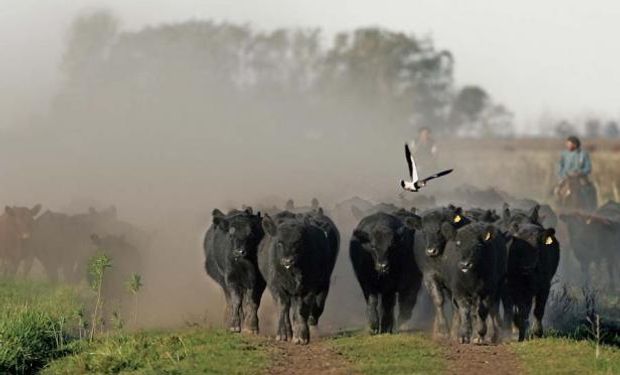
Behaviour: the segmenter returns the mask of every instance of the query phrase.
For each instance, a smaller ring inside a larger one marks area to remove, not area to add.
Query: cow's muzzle
[[[287,270],[289,270],[293,267],[295,263],[293,258],[287,257],[286,258],[282,258],[280,262],[283,267]]]
[[[236,248],[238,249],[233,249],[233,251],[232,252],[234,257],[238,259],[241,258],[245,257],[247,253],[245,249],[243,248]]]
[[[431,257],[434,257],[439,255],[439,249],[437,247],[433,247],[431,248],[427,248],[426,250],[426,254]]]
[[[381,263],[376,263],[375,267],[378,273],[383,274],[385,274],[389,272],[389,264],[386,262],[379,262]]]
[[[474,265],[473,264],[471,261],[462,261],[460,262],[459,263],[459,268],[463,273],[467,273],[472,270]]]

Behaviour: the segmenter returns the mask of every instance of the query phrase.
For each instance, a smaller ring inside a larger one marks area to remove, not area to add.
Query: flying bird
[[[409,175],[411,180],[407,181],[401,180],[400,184],[403,189],[407,191],[417,192],[423,187],[425,186],[427,182],[431,180],[451,173],[453,169],[444,170],[434,174],[421,180],[419,178],[417,168],[412,154],[410,151],[408,144],[405,144],[405,152],[406,160],[408,165]]]

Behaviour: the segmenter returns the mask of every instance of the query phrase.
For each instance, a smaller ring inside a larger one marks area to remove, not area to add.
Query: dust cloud
[[[145,288],[141,297],[143,326],[177,326],[191,321],[220,325],[225,303],[221,291],[205,274],[202,242],[213,208],[225,210],[246,205],[261,208],[283,205],[290,198],[304,207],[315,197],[330,211],[340,201],[356,196],[377,202],[398,200],[398,181],[406,175],[402,144],[414,137],[421,123],[410,119],[411,109],[424,110],[424,102],[403,103],[398,89],[380,75],[368,78],[373,66],[345,78],[339,86],[329,79],[315,84],[317,72],[341,68],[342,60],[320,71],[316,66],[329,63],[342,39],[327,47],[316,30],[256,31],[243,26],[197,21],[168,25],[158,25],[131,32],[122,31],[113,13],[101,11],[77,17],[68,32],[62,61],[58,69],[60,84],[47,111],[24,126],[6,128],[0,137],[0,196],[6,204],[29,205],[40,203],[48,210],[70,213],[85,212],[91,206],[99,208],[116,205],[121,219],[133,223],[151,235],[151,247],[141,250],[145,263],[142,273]],[[348,240],[356,220],[348,212],[335,219],[341,231],[342,246],[323,325],[329,329],[364,324],[364,306],[348,260]],[[498,163],[495,170],[475,168],[482,163],[470,153],[466,159],[447,142],[443,147],[440,138],[441,166],[457,168],[452,180],[437,185],[437,191],[447,191],[455,184],[467,183],[478,186],[501,185],[510,189]],[[269,292],[263,296],[262,322],[269,325]],[[385,103],[392,99],[398,102],[398,108]],[[441,55],[431,47],[423,52]],[[531,191],[512,187],[512,193]],[[483,162],[493,163],[491,154]],[[331,48],[332,55],[320,52]]]

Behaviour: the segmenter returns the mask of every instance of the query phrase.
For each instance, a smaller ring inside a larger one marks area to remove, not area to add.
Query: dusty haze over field
[[[3,88],[0,103],[0,126],[12,126],[14,118],[23,119],[48,99],[57,77],[56,66],[62,50],[64,33],[75,15],[85,8],[108,7],[118,14],[125,28],[136,29],[148,24],[181,21],[194,18],[247,22],[266,29],[284,26],[322,27],[329,32],[369,25],[433,35],[438,45],[452,50],[457,58],[456,78],[460,85],[478,83],[488,88],[492,94],[515,111],[521,131],[532,132],[541,112],[561,116],[586,115],[597,112],[609,116],[618,116],[617,89],[620,85],[620,75],[616,73],[620,62],[620,50],[615,39],[620,33],[620,4],[612,0],[581,1],[577,0],[513,1],[474,0],[470,1],[397,0],[393,1],[311,1],[265,0],[258,1],[182,0],[177,1],[71,0],[2,0],[0,4],[0,45],[3,57],[0,63],[0,82]]]
[[[70,1],[0,0],[0,203],[30,205],[38,203],[51,210],[73,213],[95,206],[117,205],[121,218],[136,223],[152,234],[153,249],[149,249],[144,276],[148,323],[178,323],[184,319],[195,321],[204,311],[219,318],[222,300],[220,291],[205,280],[201,242],[213,208],[227,209],[245,204],[282,205],[289,197],[306,206],[314,196],[329,208],[337,201],[356,195],[377,200],[397,198],[398,180],[406,175],[401,145],[414,134],[413,127],[384,113],[377,114],[369,107],[334,96],[301,102],[296,96],[275,95],[267,89],[244,96],[200,85],[199,77],[210,83],[208,73],[184,70],[186,61],[175,61],[177,50],[167,51],[166,29],[151,40],[139,33],[147,25],[209,19],[251,23],[262,30],[279,27],[323,27],[327,34],[368,25],[432,35],[438,48],[451,50],[456,58],[456,84],[480,83],[498,100],[515,110],[523,133],[541,111],[576,114],[589,110],[616,116],[620,53],[613,38],[620,34],[619,7],[615,2],[523,1],[507,4],[494,1],[295,1],[281,0],[259,1]],[[123,41],[129,43],[117,52],[121,58],[103,66],[108,70],[80,71],[75,82],[65,82],[60,66],[73,18],[99,7],[109,9],[120,21],[120,32],[131,31]],[[511,184],[497,162],[492,168],[476,169],[476,154],[463,159],[442,148],[442,165],[458,169],[451,181],[479,185],[500,184],[517,193],[534,192]],[[341,223],[344,261],[352,222]],[[131,54],[133,47],[151,57],[162,51],[162,61],[141,60],[141,53]],[[552,178],[546,158],[537,171],[548,180]],[[197,58],[210,58],[205,51],[197,50]],[[351,284],[352,272],[346,267],[347,282]],[[522,176],[513,167],[509,177]],[[143,66],[152,69],[141,76]],[[360,292],[351,297],[361,302]],[[149,72],[164,72],[150,77]]]

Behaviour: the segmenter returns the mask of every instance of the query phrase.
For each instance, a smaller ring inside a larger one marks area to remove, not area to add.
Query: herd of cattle
[[[42,205],[37,205],[31,208],[25,207],[5,207],[4,213],[0,217],[0,277],[14,277],[20,269],[25,276],[31,275],[35,259],[41,265],[47,278],[52,282],[63,281],[69,283],[78,283],[87,277],[87,266],[90,258],[100,250],[105,252],[112,260],[113,267],[109,271],[109,275],[106,279],[106,291],[112,295],[122,294],[123,284],[132,273],[140,271],[142,263],[139,248],[145,247],[149,236],[129,223],[117,219],[116,207],[111,207],[99,211],[91,207],[88,212],[72,215],[49,211],[42,212]]]
[[[410,319],[420,290],[423,284],[434,305],[434,333],[441,338],[451,336],[463,343],[500,340],[501,329],[512,327],[519,340],[525,339],[531,313],[534,318],[530,333],[537,337],[543,334],[543,317],[552,282],[560,261],[560,245],[554,228],[559,221],[551,207],[527,200],[502,203],[501,209],[473,208],[465,209],[453,205],[437,206],[433,200],[426,200],[418,206],[428,206],[423,210],[401,208],[393,204],[368,205],[362,208],[349,206],[359,221],[350,237],[349,254],[352,267],[366,302],[366,315],[371,333],[392,333]],[[225,317],[231,331],[257,333],[259,329],[257,313],[264,290],[268,287],[279,309],[276,339],[304,344],[310,342],[309,327],[317,324],[323,311],[340,245],[340,234],[335,224],[314,199],[312,206],[304,209],[295,208],[290,201],[282,211],[271,207],[264,215],[249,208],[231,210],[226,214],[217,209],[213,211],[213,221],[206,234],[204,245],[206,271],[223,289],[226,299]],[[620,204],[609,202],[594,213],[571,212],[559,216],[566,223],[572,250],[588,276],[592,254],[609,254],[608,248],[616,246],[619,234],[614,217],[620,218]],[[612,280],[615,258],[607,262]],[[450,325],[447,315],[451,310],[452,316]]]

